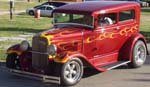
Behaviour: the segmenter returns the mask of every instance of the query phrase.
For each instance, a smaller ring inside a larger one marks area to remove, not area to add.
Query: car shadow
[[[101,73],[102,72],[100,72],[93,68],[84,68],[84,73],[82,78],[87,78],[94,75]]]
[[[123,65],[116,68],[114,69],[132,69],[134,68],[129,68],[127,64],[125,65]],[[150,56],[148,55],[147,54],[146,60],[144,64],[145,65],[150,65]]]
[[[6,63],[4,62],[0,62],[0,74],[1,80],[0,78],[0,83],[4,83],[5,84],[1,84],[0,87],[7,87],[5,86],[10,87],[28,87],[26,86],[31,87],[69,87],[67,86],[62,86],[58,84],[48,83],[44,82],[31,79],[18,76],[13,75],[9,72],[7,70],[5,66],[6,66]],[[91,76],[93,76],[100,73],[100,72],[96,70],[93,68],[84,68],[84,71],[83,78],[87,78]],[[3,67],[5,68],[2,68]],[[12,84],[14,85],[11,85]]]

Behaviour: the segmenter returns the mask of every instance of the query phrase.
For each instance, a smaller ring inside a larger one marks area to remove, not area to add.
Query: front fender
[[[20,49],[20,44],[15,44],[17,45],[14,45],[8,48],[7,50],[7,54],[16,53],[17,55],[21,55],[22,53],[22,51]]]
[[[138,40],[142,40],[144,43],[146,47],[147,53],[147,55],[148,53],[149,55],[148,50],[145,38],[144,37],[142,34],[138,33],[139,34],[135,34],[130,37],[125,43],[122,47],[119,53],[119,59],[122,60],[130,60],[131,62],[132,58],[132,52],[135,44]]]
[[[82,54],[78,52],[67,52],[66,51],[65,56],[59,55],[61,56],[63,57],[60,57],[58,56],[54,58],[54,62],[61,63],[63,64],[68,62],[70,60],[74,58],[80,58],[84,65],[87,66],[91,66],[96,69],[100,71],[105,71],[105,69],[96,67],[93,63],[89,61],[87,57]],[[63,53],[63,55],[64,55],[64,54]]]
[[[75,57],[84,58],[86,61],[86,57],[80,53],[78,52],[65,52],[60,54],[54,58],[54,61],[58,63],[65,63],[69,61],[71,59]]]

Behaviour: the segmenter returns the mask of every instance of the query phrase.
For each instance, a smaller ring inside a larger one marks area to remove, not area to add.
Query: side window
[[[122,21],[120,22],[125,21],[136,19],[135,18],[135,11],[133,10],[125,10],[127,11],[123,11],[119,13],[119,21]]]
[[[116,24],[116,20],[117,14],[115,13],[108,13],[110,14],[105,14],[98,17],[98,22],[100,26],[110,25],[115,24]]]
[[[51,7],[47,7],[46,10],[52,10],[52,8]]]
[[[42,10],[45,10],[45,7],[40,7],[36,9]]]

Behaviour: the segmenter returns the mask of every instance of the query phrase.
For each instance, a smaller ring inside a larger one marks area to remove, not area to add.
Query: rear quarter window
[[[121,22],[133,20],[135,19],[135,11],[133,10],[124,10],[126,11],[121,11],[119,14],[119,21]]]

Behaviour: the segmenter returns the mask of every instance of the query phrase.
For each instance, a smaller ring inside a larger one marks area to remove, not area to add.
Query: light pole
[[[10,0],[10,18],[12,21],[13,17],[13,12],[14,4],[14,0]]]

